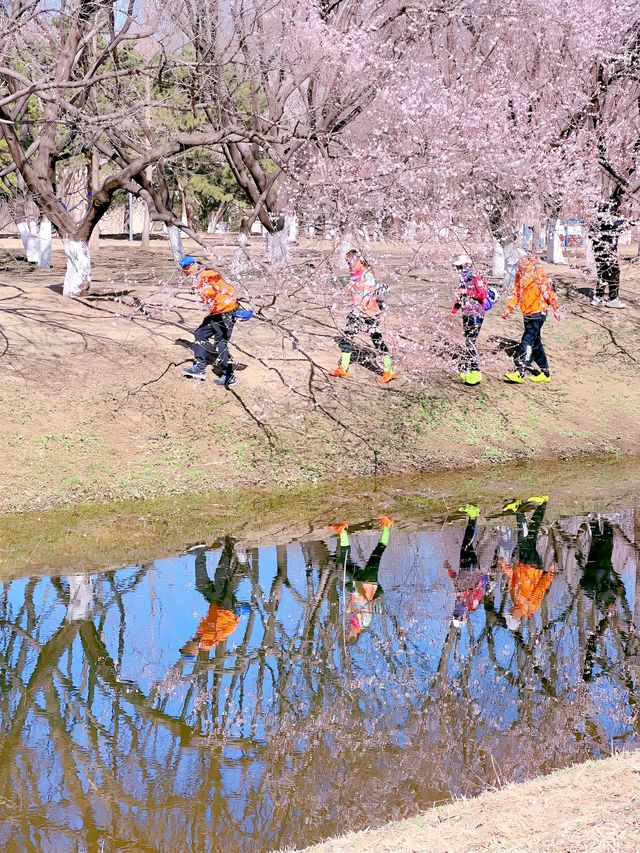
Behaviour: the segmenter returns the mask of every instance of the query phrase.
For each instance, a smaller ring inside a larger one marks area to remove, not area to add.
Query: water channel
[[[345,526],[335,516],[293,540],[255,546],[230,532],[213,541],[192,543],[184,552],[114,569],[14,577],[0,584],[0,804],[0,846],[6,850],[132,850],[263,851],[305,846],[322,838],[414,814],[430,805],[597,756],[640,746],[640,581],[636,546],[640,517],[634,503],[576,514],[554,511],[553,496],[523,494],[488,509],[464,503],[435,519],[372,518]]]

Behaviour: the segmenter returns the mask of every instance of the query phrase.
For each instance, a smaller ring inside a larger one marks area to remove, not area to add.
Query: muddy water
[[[268,850],[308,844],[321,838],[406,816],[437,802],[640,744],[640,582],[635,544],[640,520],[631,505],[601,514],[558,515],[550,502],[524,499],[489,517],[471,506],[448,517],[393,525],[375,519],[345,529],[325,529],[287,544],[259,547],[227,537],[154,562],[92,573],[17,578],[0,584],[0,847],[7,850]]]

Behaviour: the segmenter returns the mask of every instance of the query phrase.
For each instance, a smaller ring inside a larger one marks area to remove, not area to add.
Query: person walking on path
[[[596,221],[591,231],[591,237],[596,268],[596,284],[591,304],[596,307],[601,306],[619,309],[626,309],[626,303],[619,298],[620,274],[620,267],[618,255],[618,244],[620,233],[626,221],[616,215],[616,204],[607,202],[598,209]]]
[[[480,357],[476,342],[480,332],[486,311],[493,304],[487,287],[482,276],[475,271],[471,259],[466,255],[460,255],[454,262],[453,266],[459,272],[459,285],[455,302],[450,313],[455,314],[461,309],[462,315],[463,333],[465,341],[465,350],[459,364],[459,377],[466,385],[476,385],[481,382]]]
[[[540,373],[528,376],[532,382],[551,382],[549,367],[541,337],[541,333],[550,305],[556,319],[560,319],[558,301],[550,278],[544,271],[539,261],[530,255],[526,255],[517,263],[513,295],[507,304],[503,320],[517,307],[522,311],[524,322],[524,331],[514,358],[515,368],[513,372],[504,374],[508,382],[520,384],[524,381],[525,373],[533,361],[538,365]]]
[[[192,278],[194,291],[209,313],[195,331],[194,364],[183,372],[186,378],[206,380],[207,341],[213,337],[221,375],[214,383],[227,388],[237,382],[230,356],[228,346],[235,322],[234,313],[239,307],[235,289],[230,285],[214,270],[200,265],[193,256],[185,255],[179,263],[185,277]]]
[[[359,331],[367,331],[377,353],[383,357],[383,374],[377,377],[378,384],[385,385],[394,379],[396,375],[392,368],[392,362],[388,347],[385,343],[379,325],[385,306],[380,294],[380,289],[369,264],[356,249],[346,252],[346,260],[350,273],[349,287],[352,303],[352,307],[346,319],[339,365],[336,369],[329,371],[330,376],[349,380],[349,369],[353,344],[353,340]]]

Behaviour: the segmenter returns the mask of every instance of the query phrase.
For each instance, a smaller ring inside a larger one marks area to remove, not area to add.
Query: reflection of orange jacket
[[[200,641],[200,648],[207,650],[228,638],[238,625],[240,620],[238,616],[233,612],[220,608],[217,604],[212,603],[207,614],[201,621],[196,632],[196,636]]]
[[[528,617],[533,615],[539,607],[553,579],[554,575],[552,571],[546,571],[531,564],[517,562],[513,569],[505,567],[505,572],[509,578],[509,589],[514,604],[513,615],[517,617],[523,616]]]
[[[558,301],[550,280],[538,260],[530,256],[526,256],[517,263],[513,295],[507,304],[505,310],[507,314],[519,307],[523,315],[527,316],[536,313],[546,313],[549,305],[556,311],[558,307]]]
[[[194,289],[200,300],[204,303],[211,313],[226,313],[236,309],[238,305],[235,289],[223,280],[219,273],[211,269],[203,269],[197,274],[194,284]]]

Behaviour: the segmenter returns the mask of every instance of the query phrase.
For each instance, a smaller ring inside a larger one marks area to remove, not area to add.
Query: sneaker
[[[530,381],[538,383],[546,383],[551,382],[551,377],[541,372],[541,373],[529,376]]]
[[[511,512],[516,513],[520,507],[522,503],[521,499],[516,499],[509,502],[505,503],[503,507],[502,512]]]
[[[603,303],[606,307],[619,309],[623,309],[627,307],[626,303],[618,298],[611,300],[603,301]]]
[[[377,517],[379,522],[383,528],[390,527],[394,525],[394,519],[390,516],[381,515]]]
[[[232,374],[229,378],[221,377],[218,379],[214,380],[214,384],[227,388],[237,383],[237,379],[235,375]]]
[[[328,525],[328,529],[335,533],[339,535],[344,531],[348,529],[348,523],[344,522],[339,523],[333,523]]]
[[[473,386],[479,384],[482,379],[482,373],[478,370],[474,370],[466,374],[465,384]]]
[[[605,303],[605,299],[601,297],[595,296],[594,296],[591,301],[591,305],[595,307],[601,306]]]
[[[378,376],[377,379],[378,384],[384,385],[392,381],[396,377],[396,373],[392,371],[385,371],[382,376]]]
[[[513,372],[504,374],[504,378],[509,382],[515,384],[522,384],[524,380],[523,376],[519,372],[513,371]]]
[[[541,495],[539,496],[533,496],[529,497],[527,502],[536,504],[541,505],[548,502],[550,496],[546,495]]]
[[[350,377],[348,371],[344,369],[343,365],[339,365],[336,369],[329,371],[329,376],[338,378],[349,379]]]
[[[206,380],[206,368],[194,365],[184,370],[183,374],[186,378],[190,378],[199,379],[203,381]]]

